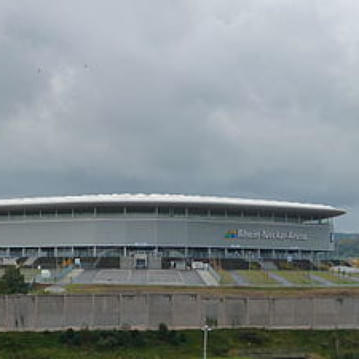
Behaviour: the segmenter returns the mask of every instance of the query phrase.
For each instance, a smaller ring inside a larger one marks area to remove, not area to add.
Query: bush
[[[61,334],[60,338],[60,342],[65,344],[70,345],[79,346],[81,343],[81,339],[79,333],[74,331],[72,328],[70,328]]]
[[[258,331],[250,330],[246,330],[244,331],[240,331],[239,334],[239,340],[242,341],[256,345],[263,345],[268,339],[265,333]]]
[[[117,346],[118,346],[118,342],[116,338],[113,336],[109,336],[107,337],[100,337],[96,343],[97,347],[104,349],[112,349]]]
[[[136,347],[140,347],[145,345],[145,340],[144,335],[143,333],[138,331],[139,330],[135,330],[131,331],[131,342],[132,346]]]
[[[21,274],[19,269],[13,266],[9,267],[7,267],[4,274],[0,280],[0,294],[15,294],[20,293],[25,294],[28,292],[29,286],[25,283],[24,278],[25,277]]]
[[[162,322],[159,326],[158,334],[158,339],[163,342],[176,346],[182,343],[186,340],[184,336],[178,335],[176,331],[174,330],[169,331],[167,325],[163,323]]]
[[[221,341],[223,342],[218,342],[214,345],[210,345],[210,349],[212,353],[216,356],[225,356],[227,355],[230,348],[230,344],[226,341]]]
[[[144,332],[136,330],[129,331],[117,330],[109,330],[91,331],[87,329],[75,331],[71,328],[60,334],[58,340],[63,344],[71,346],[79,346],[88,348],[95,347],[101,350],[110,350],[116,348],[135,348],[144,347],[150,343],[154,342],[160,344],[164,343],[173,346],[178,346],[188,341],[184,334],[173,330],[169,330],[165,324],[159,326],[159,331],[150,331]]]
[[[166,339],[168,335],[168,328],[166,324],[164,323],[160,323],[159,326],[158,331],[158,335],[160,339]]]

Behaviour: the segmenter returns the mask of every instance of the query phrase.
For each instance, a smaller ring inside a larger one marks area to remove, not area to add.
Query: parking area
[[[107,269],[101,270],[86,270],[73,279],[73,283],[80,284],[105,284],[128,285],[159,285],[192,286],[203,286],[204,282],[203,281],[196,271],[166,270],[143,270]]]

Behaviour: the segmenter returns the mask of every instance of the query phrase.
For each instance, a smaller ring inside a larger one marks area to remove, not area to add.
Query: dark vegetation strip
[[[13,359],[80,359],[84,358],[123,359],[182,359],[200,358],[202,353],[202,334],[201,330],[172,331],[162,324],[157,331],[98,330],[94,331],[84,330],[77,331],[69,330],[62,332],[42,332],[0,333],[0,358]],[[233,329],[231,330],[214,330],[209,333],[208,350],[208,358],[303,358],[354,359],[359,357],[359,331],[350,330],[316,331],[290,331],[278,330],[272,331],[252,329]]]

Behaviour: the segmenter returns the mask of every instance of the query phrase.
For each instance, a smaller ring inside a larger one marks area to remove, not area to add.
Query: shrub
[[[230,344],[226,341],[221,341],[223,342],[218,342],[214,345],[211,345],[210,348],[212,353],[216,356],[225,356],[227,355],[230,348]]]
[[[168,334],[168,328],[166,324],[165,323],[161,323],[159,324],[158,333],[159,337],[166,338]]]
[[[117,346],[118,344],[116,337],[112,336],[108,336],[106,337],[101,337],[97,340],[96,344],[99,348],[106,349],[111,349]]]
[[[144,335],[143,333],[138,331],[139,330],[135,330],[131,331],[131,342],[132,346],[137,347],[144,346],[145,344],[145,340]]]
[[[158,339],[163,342],[176,346],[185,341],[185,337],[183,336],[178,335],[176,331],[174,330],[169,331],[167,325],[163,323],[162,322],[159,326],[158,334]]]
[[[13,266],[12,266],[5,268],[5,272],[4,274],[0,279],[0,294],[15,294],[20,293],[25,294],[27,293],[29,288],[27,284],[26,284],[24,280],[24,276],[21,274],[19,269]]]
[[[64,344],[77,346],[81,344],[81,339],[79,333],[74,331],[72,328],[70,328],[61,334],[60,338],[60,342],[64,343]]]
[[[183,344],[187,342],[187,339],[184,333],[180,333],[179,336],[179,338],[178,339],[180,344]]]
[[[256,345],[263,345],[267,340],[268,339],[265,333],[257,331],[249,330],[245,330],[247,331],[240,331],[239,334],[239,340]]]

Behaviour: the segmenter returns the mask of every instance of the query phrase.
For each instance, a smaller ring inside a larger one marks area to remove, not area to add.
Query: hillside
[[[349,257],[359,257],[359,234],[353,233],[337,233],[335,236],[337,247],[338,245],[338,252],[339,256],[348,258]]]

